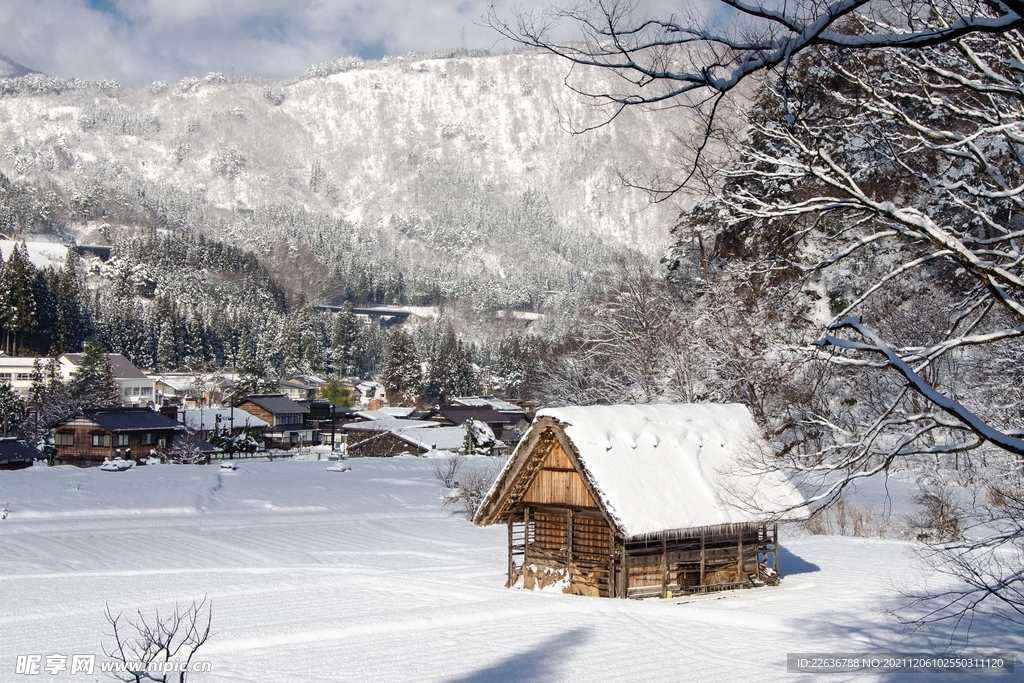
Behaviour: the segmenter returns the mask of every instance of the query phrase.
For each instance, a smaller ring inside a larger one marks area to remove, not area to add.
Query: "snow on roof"
[[[460,451],[463,446],[466,434],[465,427],[428,427],[422,426],[403,429],[396,431],[396,435],[403,440],[424,449],[433,450]]]
[[[306,406],[300,404],[281,394],[249,394],[242,402],[243,404],[247,401],[252,403],[262,408],[275,415],[282,414],[301,414],[309,413],[310,409]]]
[[[210,431],[218,425],[223,428],[228,428],[232,421],[232,408],[213,408],[185,409],[185,423],[190,429],[197,430]],[[234,425],[229,428],[242,428],[247,424],[252,428],[264,428],[270,426],[267,422],[251,414],[240,408],[233,408]]]
[[[408,429],[424,428],[436,429],[440,427],[435,423],[417,420],[409,420],[389,417],[378,419],[362,422],[353,422],[342,425],[342,429],[346,430],[365,431],[400,431]]]
[[[540,410],[536,419],[551,418],[560,423],[603,507],[628,537],[668,530],[760,521],[804,502],[794,485],[782,473],[761,471],[755,466],[767,449],[748,410],[744,405],[683,404],[679,405],[624,405],[556,408]],[[516,451],[480,508],[489,507],[507,472],[527,455]],[[530,443],[529,434],[523,440],[522,445]]]
[[[405,418],[412,414],[416,408],[403,408],[383,408],[378,410],[368,411],[357,411],[356,415],[366,420],[373,421],[385,420],[397,418]]]
[[[121,354],[115,353],[107,354],[113,373],[115,379],[151,379],[130,362],[126,357]],[[84,353],[66,353],[63,357],[76,367],[80,365],[84,356]]]

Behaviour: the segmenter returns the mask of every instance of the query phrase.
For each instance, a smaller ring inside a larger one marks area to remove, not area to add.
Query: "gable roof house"
[[[156,381],[145,374],[121,354],[107,354],[122,404],[133,406],[145,405],[155,401],[156,395]],[[59,360],[65,381],[74,377],[81,362],[84,354],[80,353],[68,353],[62,355]]]
[[[267,423],[262,436],[268,446],[288,448],[295,446],[314,444],[315,437],[314,430],[305,427],[306,416],[310,413],[310,408],[294,401],[284,395],[285,394],[251,394],[236,406]]]
[[[647,597],[764,585],[777,581],[777,520],[795,516],[788,511],[804,502],[794,485],[783,474],[756,472],[749,457],[760,458],[766,449],[748,409],[741,405],[685,405],[667,405],[571,407],[541,410],[481,504],[473,521],[479,525],[508,524],[508,586],[541,587],[555,582],[567,592],[610,597]]]
[[[12,437],[2,437],[0,441],[0,470],[11,470],[31,467],[35,459],[45,459],[45,455],[36,449]]]
[[[54,458],[55,464],[72,464],[82,467],[101,464],[107,458],[122,457],[126,460],[149,456],[153,452],[163,452],[175,445],[175,440],[186,433],[185,427],[174,420],[147,408],[129,408],[87,409],[56,423],[54,439],[56,451]]]

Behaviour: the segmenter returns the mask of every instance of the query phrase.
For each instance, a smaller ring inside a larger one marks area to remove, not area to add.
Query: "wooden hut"
[[[484,499],[474,520],[478,525],[506,524],[508,528],[508,586],[521,585],[526,588],[556,586],[575,594],[615,597],[647,597],[774,584],[777,579],[777,522],[803,500],[791,482],[779,473],[766,473],[750,465],[765,453],[757,427],[744,405],[670,405],[574,407],[542,410]]]

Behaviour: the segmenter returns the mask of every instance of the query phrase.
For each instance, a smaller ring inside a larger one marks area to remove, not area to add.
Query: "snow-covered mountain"
[[[536,305],[545,292],[573,290],[625,245],[655,255],[662,248],[677,210],[668,204],[652,206],[642,192],[623,188],[618,172],[642,174],[665,168],[678,134],[685,137],[692,125],[681,110],[650,117],[629,110],[609,125],[579,137],[567,133],[566,125],[601,116],[563,85],[567,65],[552,57],[526,54],[425,59],[394,58],[371,64],[350,60],[313,67],[303,76],[284,84],[215,75],[127,90],[114,84],[65,81],[38,75],[0,81],[0,169],[16,187],[28,188],[34,216],[28,230],[46,229],[91,241],[116,234],[118,226],[194,230],[257,250],[280,270],[286,284],[324,299],[356,296],[360,277],[400,279],[408,301],[469,297],[494,307]],[[320,266],[292,279],[296,259],[308,264],[313,256]]]
[[[37,74],[39,72],[24,66],[4,55],[0,54],[0,78],[19,78],[31,74]]]

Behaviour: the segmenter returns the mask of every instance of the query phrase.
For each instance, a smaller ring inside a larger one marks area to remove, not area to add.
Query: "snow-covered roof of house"
[[[463,447],[466,434],[465,427],[432,427],[422,426],[408,428],[395,431],[396,436],[411,444],[427,450],[436,450],[459,451]]]
[[[122,354],[113,353],[107,354],[113,373],[114,379],[151,379],[135,366]],[[80,353],[66,353],[63,357],[76,367],[80,365],[84,354]]]
[[[210,431],[218,425],[223,428],[242,429],[246,424],[255,429],[269,427],[269,423],[251,414],[240,408],[218,408],[185,409],[185,423],[190,429],[197,430]],[[234,422],[232,426],[232,411]]]
[[[37,450],[13,438],[0,438],[0,463],[11,463],[30,462],[34,460],[43,458],[44,454]]]
[[[408,408],[403,407],[399,408],[383,408],[378,410],[368,411],[356,411],[356,415],[365,420],[375,421],[399,418],[406,418],[414,412],[415,408],[410,407]]]
[[[249,394],[242,402],[243,404],[247,401],[252,403],[262,408],[275,415],[284,414],[302,414],[309,413],[310,409],[306,406],[300,404],[281,394]]]
[[[426,428],[435,429],[440,426],[432,422],[416,420],[409,420],[390,417],[380,419],[370,420],[363,422],[357,422],[347,423],[341,426],[343,430],[368,431],[399,431],[407,429]]]
[[[175,421],[155,411],[144,408],[114,408],[110,409],[88,409],[83,412],[85,417],[93,422],[102,426],[113,432],[148,431],[167,430],[184,431],[184,427]],[[63,422],[67,422],[75,418],[69,418]]]
[[[482,397],[476,396],[471,397],[458,397],[451,399],[451,403],[459,405],[477,407],[485,407],[489,406],[499,411],[504,412],[521,413],[525,412],[523,408],[504,400],[491,396],[486,396]]]
[[[683,404],[679,405],[625,405],[553,408],[539,411],[533,425],[482,502],[476,522],[488,523],[501,511],[495,506],[509,502],[500,500],[528,459],[541,431],[552,429],[563,434],[570,457],[575,459],[600,504],[621,533],[630,538],[670,530],[756,522],[785,515],[787,510],[804,502],[793,483],[781,473],[757,467],[768,451],[747,408],[741,405]]]
[[[508,424],[514,421],[510,416],[489,406],[475,406],[443,405],[438,407],[438,411],[442,416],[456,425],[461,425],[470,420],[477,420],[489,424]]]

